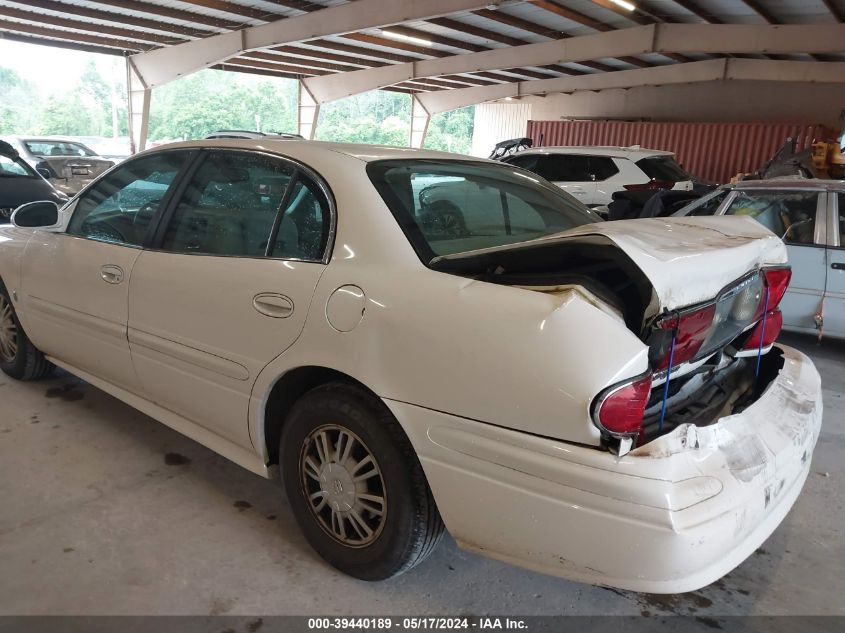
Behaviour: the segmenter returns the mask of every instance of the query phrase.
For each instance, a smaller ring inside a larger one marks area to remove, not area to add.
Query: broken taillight
[[[598,427],[608,432],[612,437],[629,437],[634,436],[642,431],[644,411],[650,395],[652,380],[651,372],[611,387],[600,394],[596,400],[593,417]]]
[[[665,349],[656,363],[654,369],[660,371],[667,369],[671,360],[673,366],[686,362],[694,358],[707,338],[713,322],[716,311],[716,304],[710,304],[699,309],[674,314],[661,318],[656,324],[658,328],[668,333],[664,338],[664,345]],[[674,331],[674,353],[671,347],[672,340],[671,335]]]
[[[763,270],[766,291],[760,303],[758,314],[761,318],[765,314],[765,318],[760,319],[749,338],[743,346],[743,350],[756,350],[768,348],[775,342],[782,328],[783,323],[782,312],[777,308],[788,288],[791,277],[791,268],[786,267],[770,268]]]
[[[768,288],[768,309],[772,310],[778,306],[788,288],[791,278],[791,268],[787,267],[781,267],[777,268],[768,268],[763,270],[766,287]]]
[[[651,180],[645,183],[632,184],[624,185],[624,188],[629,191],[658,190],[669,190],[673,189],[676,183],[674,181],[660,180]]]
[[[753,331],[750,337],[743,347],[744,350],[753,350],[766,349],[774,343],[780,333],[783,323],[782,313],[779,308],[768,312],[765,319],[760,321]]]

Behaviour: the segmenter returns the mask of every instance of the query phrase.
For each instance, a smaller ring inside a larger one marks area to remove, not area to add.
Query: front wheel
[[[325,560],[348,575],[365,580],[382,580],[404,572],[422,561],[431,553],[442,536],[444,528],[418,459],[402,429],[381,401],[360,389],[344,383],[334,383],[313,389],[296,402],[285,421],[280,446],[281,470],[286,491],[299,525],[310,544]]]
[[[19,321],[10,296],[5,286],[0,281],[0,369],[12,378],[24,381],[40,379],[48,375],[54,367],[35,346],[30,342]]]

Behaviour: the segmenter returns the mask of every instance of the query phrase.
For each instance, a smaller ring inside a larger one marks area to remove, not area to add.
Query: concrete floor
[[[253,475],[94,388],[65,374],[46,382],[21,384],[0,376],[0,614],[193,614],[197,615],[350,614],[508,614],[531,615],[571,614],[716,615],[747,614],[845,614],[842,579],[845,575],[843,484],[845,480],[845,344],[828,340],[819,348],[812,338],[785,336],[786,342],[809,352],[824,379],[825,422],[804,492],[783,524],[757,553],[722,580],[696,593],[665,597],[613,591],[538,575],[459,551],[448,537],[422,566],[392,581],[372,585],[340,575],[314,555],[297,529],[279,485]]]

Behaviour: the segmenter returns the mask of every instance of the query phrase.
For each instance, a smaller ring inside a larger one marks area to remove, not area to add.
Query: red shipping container
[[[547,121],[529,120],[527,135],[534,140],[535,146],[577,145],[640,146],[644,148],[670,151],[676,154],[677,161],[690,173],[703,180],[724,183],[737,173],[754,171],[766,163],[789,137],[796,138],[796,151],[808,148],[813,141],[834,138],[836,133],[825,126],[813,124],[767,123],[734,123],[632,122],[599,120]]]

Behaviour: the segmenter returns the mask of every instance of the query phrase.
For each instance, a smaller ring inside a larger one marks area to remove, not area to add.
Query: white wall
[[[522,101],[513,103],[491,103],[477,105],[475,109],[473,135],[471,152],[473,156],[488,157],[496,143],[505,140],[525,136],[528,120],[532,118],[532,107],[530,103]]]
[[[767,121],[817,123],[840,129],[845,123],[841,118],[845,107],[845,85],[830,84],[742,81],[724,81],[703,83],[574,93],[570,95],[556,94],[543,97],[526,97],[519,102],[531,104],[531,118],[535,120],[557,120],[561,118],[620,119],[698,122],[721,121],[750,122]]]

